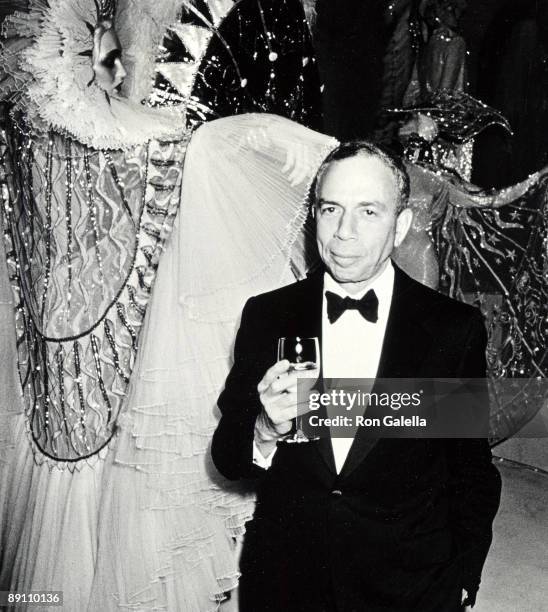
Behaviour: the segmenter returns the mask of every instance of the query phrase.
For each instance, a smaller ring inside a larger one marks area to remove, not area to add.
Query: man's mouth
[[[335,252],[331,252],[332,257],[339,259],[355,259],[361,257],[361,255],[360,254],[342,253]]]
[[[343,254],[331,253],[331,256],[335,263],[339,265],[349,265],[361,257],[358,255]]]

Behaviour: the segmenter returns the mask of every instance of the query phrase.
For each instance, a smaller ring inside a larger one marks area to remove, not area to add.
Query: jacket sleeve
[[[262,408],[257,390],[257,386],[264,374],[263,360],[259,358],[259,350],[257,346],[265,337],[260,328],[260,316],[252,297],[244,307],[234,349],[234,363],[225,383],[225,387],[220,396],[218,402],[221,418],[213,437],[211,449],[212,459],[219,472],[229,479],[254,478],[261,476],[265,471],[253,463],[253,446],[255,421]]]
[[[469,595],[469,605],[474,604],[480,581],[482,571],[492,539],[492,524],[499,506],[501,487],[501,479],[498,471],[492,463],[492,456],[487,438],[480,439],[456,439],[448,440],[448,462],[451,486],[451,510],[458,553],[462,560],[463,584]],[[463,355],[459,376],[464,379],[483,379],[485,383],[480,397],[474,398],[480,410],[489,411],[489,398],[486,377],[486,361],[485,354],[487,338],[482,318],[478,315],[471,320],[463,349]],[[478,415],[481,419],[486,415]]]

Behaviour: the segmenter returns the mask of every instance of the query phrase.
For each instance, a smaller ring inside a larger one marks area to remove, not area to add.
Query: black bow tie
[[[335,323],[344,312],[344,311],[353,309],[358,310],[365,319],[375,324],[378,319],[378,298],[373,290],[370,290],[359,300],[348,297],[344,298],[334,293],[327,291],[325,295],[327,300],[327,313],[330,323]]]

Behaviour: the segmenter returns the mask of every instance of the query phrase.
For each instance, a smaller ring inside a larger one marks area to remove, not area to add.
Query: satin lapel
[[[330,436],[325,436],[316,441],[311,442],[314,446],[330,471],[335,475],[336,473],[336,467],[332,445]],[[321,418],[327,417],[327,412],[325,407],[321,407],[318,412],[318,416]],[[320,392],[324,391],[323,385],[321,385]]]
[[[376,379],[404,378],[414,378],[420,370],[421,365],[431,345],[431,337],[421,324],[421,302],[420,297],[414,289],[413,282],[395,266],[395,280],[393,296]],[[342,478],[346,477],[357,468],[378,443],[379,439],[368,436],[366,428],[359,428],[356,435],[341,473]]]
[[[323,282],[324,272],[321,268],[301,284],[302,291],[295,309],[294,320],[291,326],[294,330],[293,335],[307,335],[319,338],[320,350],[322,350],[322,316],[323,294]],[[330,437],[324,437],[319,440],[310,442],[316,449],[330,471],[336,473],[334,457]],[[318,388],[322,393],[323,362],[322,364]],[[322,407],[318,416],[327,416],[320,413],[326,409]]]
[[[298,291],[294,296],[295,301],[291,303],[285,315],[286,320],[285,327],[285,331],[286,335],[314,337],[318,337],[321,345],[322,325],[322,303],[323,281],[323,273],[316,272],[298,285]]]

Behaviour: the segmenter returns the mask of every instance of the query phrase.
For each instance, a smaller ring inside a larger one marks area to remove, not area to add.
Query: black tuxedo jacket
[[[248,524],[241,564],[241,612],[280,611],[310,612],[451,611],[459,609],[461,588],[466,588],[474,600],[492,536],[492,524],[500,499],[500,477],[492,462],[487,439],[366,439],[358,431],[340,475],[336,473],[330,439],[302,444],[279,444],[271,468],[265,471],[252,463],[254,424],[261,407],[256,387],[268,368],[276,361],[277,338],[285,336],[321,337],[323,276],[320,272],[305,280],[249,300],[244,308],[235,346],[235,360],[218,403],[222,416],[212,442],[212,457],[219,471],[229,479],[257,478],[257,505],[254,519]],[[486,331],[478,310],[450,299],[415,282],[396,267],[394,290],[378,373],[378,378],[485,378]]]

